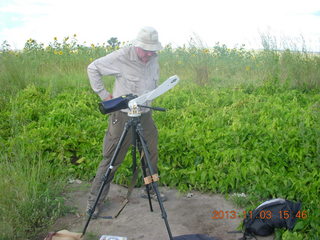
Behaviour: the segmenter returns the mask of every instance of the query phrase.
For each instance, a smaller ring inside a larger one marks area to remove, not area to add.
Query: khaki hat
[[[143,27],[139,32],[136,39],[132,42],[134,46],[139,47],[145,50],[150,51],[157,51],[162,49],[161,43],[159,42],[158,37],[158,33],[153,27],[145,26],[147,27]]]

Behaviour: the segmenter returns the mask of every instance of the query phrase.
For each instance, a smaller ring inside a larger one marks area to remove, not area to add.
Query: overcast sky
[[[22,48],[27,39],[32,38],[47,45],[55,36],[59,39],[76,34],[80,43],[102,43],[115,36],[121,41],[129,41],[134,39],[139,29],[143,26],[153,26],[158,30],[160,40],[164,45],[171,43],[175,46],[180,46],[188,43],[189,39],[195,34],[208,46],[214,46],[216,42],[233,47],[244,44],[249,48],[261,48],[260,34],[267,34],[277,38],[277,46],[287,41],[287,44],[301,46],[304,38],[308,50],[320,51],[320,0],[218,0],[157,0],[100,0],[81,1],[69,0],[0,0],[0,44],[6,39],[13,48]]]

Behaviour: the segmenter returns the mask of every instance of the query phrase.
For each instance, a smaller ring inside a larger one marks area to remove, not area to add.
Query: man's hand
[[[107,101],[112,99],[113,98],[112,94],[108,94],[110,95],[102,101]]]

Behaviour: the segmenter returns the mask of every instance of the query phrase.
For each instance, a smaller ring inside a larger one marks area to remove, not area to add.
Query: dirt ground
[[[213,215],[213,211],[234,211],[240,214],[244,209],[238,208],[222,196],[217,194],[203,194],[196,191],[184,194],[180,193],[176,190],[164,187],[160,187],[160,191],[165,194],[168,198],[164,205],[172,235],[176,236],[188,234],[203,234],[223,240],[237,240],[243,235],[239,233],[228,233],[228,231],[235,231],[242,220],[240,216],[235,219],[225,217],[221,219],[212,219]],[[164,240],[169,239],[167,229],[161,215],[160,207],[157,201],[152,200],[154,211],[150,211],[148,200],[139,197],[141,188],[134,188],[129,202],[118,217],[114,219],[99,218],[91,221],[87,230],[85,240],[99,240],[101,235],[109,235],[126,237],[130,240]],[[64,229],[75,232],[82,232],[87,219],[85,215],[86,205],[90,184],[84,182],[76,181],[69,185],[65,197],[68,205],[76,208],[73,214],[69,214],[59,219],[48,231],[56,231]],[[118,185],[112,184],[105,206],[100,216],[113,216],[120,206],[128,189]],[[259,240],[272,240],[273,236],[267,237],[258,237]]]

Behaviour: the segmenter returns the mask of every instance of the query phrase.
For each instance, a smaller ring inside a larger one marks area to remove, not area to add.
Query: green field
[[[308,215],[299,219],[293,231],[276,230],[277,239],[294,240],[319,239],[320,235],[320,70],[320,56],[301,51],[285,50],[280,52],[265,45],[265,50],[247,50],[243,47],[231,49],[220,43],[206,49],[194,41],[187,46],[173,49],[169,44],[159,54],[161,70],[161,81],[174,74],[179,75],[181,82],[172,90],[154,101],[154,105],[167,108],[167,113],[153,112],[159,132],[159,168],[162,184],[177,188],[182,191],[195,190],[224,194],[231,199],[232,193],[246,193],[246,198],[232,198],[236,203],[251,210],[265,200],[278,197],[302,202],[302,208]],[[91,61],[117,48],[107,44],[87,47],[79,44],[74,36],[60,41],[54,39],[47,48],[31,39],[27,42],[23,51],[13,51],[4,43],[1,48],[0,63],[0,240],[33,239],[68,210],[64,205],[61,193],[70,178],[91,179],[101,158],[101,146],[104,132],[107,127],[107,117],[99,113],[97,106],[99,98],[91,91],[85,69]],[[118,184],[127,184],[128,177],[131,173],[129,158],[117,172],[115,179]],[[112,88],[112,78],[106,77],[105,82],[108,89]]]

